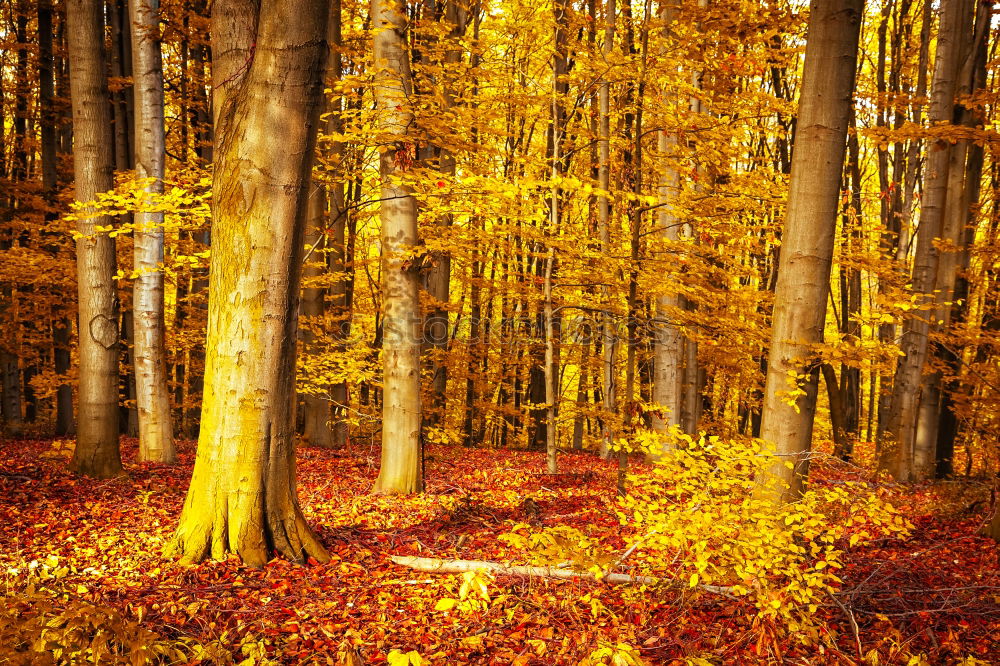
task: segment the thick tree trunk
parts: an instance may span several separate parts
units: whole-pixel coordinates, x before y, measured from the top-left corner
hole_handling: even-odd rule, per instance
[[[909,481],[915,477],[914,444],[918,418],[923,369],[927,358],[930,327],[930,319],[925,311],[904,321],[900,346],[903,355],[898,362],[885,422],[886,439],[880,447],[879,468],[888,471],[897,481]],[[924,306],[933,307],[933,295],[940,254],[934,240],[941,236],[947,198],[952,147],[944,138],[929,144],[926,172],[911,280],[912,290]],[[929,118],[932,125],[950,122],[953,118],[956,82],[962,52],[967,37],[965,21],[970,0],[942,0]]]
[[[414,121],[409,99],[412,94],[412,78],[405,38],[407,24],[405,16],[397,6],[387,0],[371,0],[371,19],[374,30],[375,96],[379,111],[379,127],[385,138],[385,145],[381,146],[380,172],[382,181],[381,211],[382,231],[382,286],[384,310],[383,356],[384,382],[381,465],[374,491],[384,493],[410,493],[423,491],[423,457],[421,436],[420,355],[422,326],[419,302],[419,260],[412,255],[418,244],[417,203],[409,187],[399,181],[415,159],[415,146],[407,131]]]
[[[761,434],[777,458],[759,480],[761,494],[779,503],[798,494],[808,470],[808,454],[811,444],[817,382],[814,354],[816,344],[822,342],[838,208],[839,193],[853,92],[863,0],[812,0],[811,8],[790,186],[777,282]]]
[[[172,434],[170,406],[166,370],[163,261],[164,257],[164,215],[160,212],[135,212],[134,267],[136,275],[133,287],[133,355],[139,428],[139,461],[175,463],[176,455]],[[133,87],[137,107],[134,152],[137,178],[150,180],[143,190],[153,195],[162,194],[165,156],[164,104],[162,59],[159,36],[159,0],[130,0],[129,7],[133,63]]]
[[[115,242],[105,233],[95,233],[95,226],[111,226],[112,220],[105,215],[78,220],[77,265],[79,308],[79,408],[77,441],[70,468],[79,473],[102,478],[118,475],[122,470],[119,447],[118,418],[118,319],[115,274]],[[67,34],[69,58],[73,64],[70,80],[74,135],[75,200],[82,202],[92,202],[99,193],[113,189],[112,142],[104,52],[103,2],[99,0],[67,0]]]
[[[170,550],[189,563],[236,553],[247,565],[262,566],[275,552],[296,561],[328,559],[326,550],[306,522],[296,496],[294,421],[295,355],[305,207],[308,196],[321,96],[328,3],[322,0],[292,3],[265,0],[259,10],[252,0],[216,0],[212,13],[213,53],[223,54],[216,64],[220,108],[216,112],[216,144],[213,190],[213,237],[204,400],[198,452],[189,491]]]

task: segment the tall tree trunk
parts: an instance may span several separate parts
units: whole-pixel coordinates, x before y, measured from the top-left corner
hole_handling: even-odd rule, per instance
[[[601,457],[609,457],[614,436],[612,418],[616,412],[617,394],[617,374],[616,370],[617,340],[610,285],[606,282],[601,288],[605,309],[601,318],[602,356],[602,388],[603,406],[605,414],[600,449]],[[601,193],[598,198],[598,231],[602,250],[606,253],[611,253],[611,203],[609,194],[610,186],[610,99],[611,93],[610,74],[606,72],[600,84],[599,96],[598,183]],[[617,9],[615,0],[606,0],[605,13],[605,31],[602,52],[606,59],[613,53]]]
[[[12,340],[0,341],[0,391],[3,395],[0,399],[0,413],[2,413],[6,435],[20,436],[23,431],[19,364],[15,346],[7,346]],[[0,313],[3,323],[13,329],[18,325],[11,311],[14,295],[13,288],[5,283],[0,289]],[[4,131],[0,131],[0,177],[5,178],[9,175]],[[0,127],[7,127],[7,120],[5,114],[2,65],[0,67]],[[4,232],[0,237],[0,251],[10,249],[13,240]],[[12,208],[14,203],[12,198],[0,201],[0,205],[4,205]],[[6,222],[9,213],[5,213],[2,219]]]
[[[419,260],[412,255],[418,244],[417,203],[409,187],[399,181],[415,160],[415,144],[407,132],[414,121],[409,99],[412,94],[412,77],[405,39],[407,24],[403,11],[388,0],[371,0],[371,19],[374,31],[375,97],[379,112],[379,129],[386,137],[387,145],[381,146],[380,169],[382,189],[380,218],[382,222],[383,351],[384,387],[381,466],[374,490],[383,493],[410,493],[423,491],[423,457],[421,437],[420,354]]]
[[[324,0],[305,0],[295,3],[265,0],[259,8],[254,0],[215,0],[212,23],[216,103],[216,144],[213,186],[213,234],[204,401],[198,451],[191,483],[170,550],[189,563],[234,553],[250,566],[262,566],[275,552],[295,561],[328,559],[328,553],[305,521],[296,496],[294,421],[295,350],[305,208],[308,196],[322,90],[328,3]]]
[[[70,468],[79,473],[102,478],[116,476],[122,471],[118,427],[118,319],[115,275],[115,242],[108,234],[94,231],[97,226],[109,227],[113,221],[105,215],[91,218],[82,217],[78,222],[77,267],[79,310],[79,399],[77,441]],[[100,193],[113,189],[112,142],[104,52],[103,2],[99,0],[67,0],[67,37],[69,58],[73,64],[70,79],[74,135],[75,199],[80,202],[91,202]]]
[[[789,192],[776,292],[761,434],[777,458],[759,478],[761,494],[779,503],[798,494],[808,470],[808,454],[811,444],[817,385],[815,345],[822,342],[848,124],[852,102],[860,30],[863,14],[863,0],[812,0]]]
[[[685,349],[683,333],[676,323],[677,314],[683,307],[683,297],[675,291],[660,293],[656,299],[656,314],[653,326],[654,350],[653,401],[661,410],[653,416],[653,428],[658,432],[664,433],[671,427],[680,427],[683,404]],[[661,167],[658,194],[660,207],[657,216],[659,233],[669,249],[675,248],[681,237],[680,231],[683,224],[678,218],[673,208],[680,193],[681,184],[678,170],[669,162],[677,142],[675,133],[662,128],[658,133],[658,153],[664,163]],[[671,36],[678,2],[673,2],[662,7],[661,17],[665,39]],[[667,99],[677,100],[678,95],[668,93]],[[669,48],[666,40],[661,48],[665,50]]]
[[[343,180],[338,176],[328,187],[322,182],[314,179],[307,209],[306,240],[303,274],[305,278],[319,278],[330,270],[342,273],[345,237],[344,194]],[[342,436],[339,441],[331,422],[331,401],[342,402],[346,397],[339,395],[324,396],[310,393],[303,396],[303,441],[311,445],[327,448],[339,448],[345,444]],[[303,353],[310,354],[322,352],[316,346],[316,336],[310,327],[322,327],[327,308],[327,288],[315,286],[303,289],[301,308],[301,315],[310,318],[309,326],[302,328]],[[328,38],[331,45],[340,46],[340,1],[334,0],[331,4]],[[340,51],[333,51],[328,59],[325,85],[332,86],[341,76],[342,65]],[[329,118],[327,125],[331,134],[340,132],[340,101],[338,97],[336,104],[325,103]],[[342,149],[339,141],[329,147],[329,153],[339,166]],[[342,301],[343,285],[339,279],[333,295],[335,300]],[[329,385],[328,392],[332,394],[335,388]],[[330,305],[342,308],[342,302]],[[327,254],[334,256],[326,260]]]
[[[970,210],[978,199],[982,167],[982,150],[967,139],[960,137],[951,148],[945,209],[941,237],[949,245],[939,256],[934,292],[936,306],[933,310],[930,334],[934,337],[944,336],[953,320],[953,313],[960,315],[964,307],[956,304],[960,274],[968,265],[968,245],[975,237],[967,231],[971,223]],[[928,478],[935,474],[941,415],[944,409],[943,370],[938,368],[922,375],[920,405],[914,444],[914,473],[917,478]],[[971,49],[967,50],[959,73],[956,97],[963,99],[985,86],[989,28],[993,5],[976,3],[975,32]],[[976,110],[959,103],[954,116],[958,125],[971,128],[977,124]],[[955,369],[956,356],[939,341],[931,341],[930,353]],[[963,18],[963,25],[967,25],[974,19],[970,14]],[[966,8],[970,13],[974,9],[970,3]]]
[[[164,310],[164,214],[160,212],[137,212],[134,216],[134,268],[136,275],[133,287],[133,354],[139,427],[139,460],[162,463],[175,463],[176,455],[172,434],[169,394],[167,385]],[[155,196],[162,194],[165,156],[164,101],[162,58],[159,31],[159,0],[130,0],[129,5],[133,66],[133,86],[136,103],[135,152],[136,178],[151,180],[144,187],[144,191]]]
[[[886,420],[886,440],[882,443],[879,459],[879,468],[887,471],[898,481],[910,481],[914,476],[914,440],[919,410],[921,378],[927,356],[930,326],[929,317],[922,313],[905,321],[900,346],[903,355],[897,364]],[[916,247],[911,278],[912,290],[924,306],[933,307],[933,294],[940,253],[933,243],[941,236],[948,192],[951,146],[945,138],[929,143],[925,179]],[[949,123],[953,118],[956,81],[966,34],[964,20],[970,0],[942,0],[934,75],[928,119],[933,124]]]
[[[466,386],[463,422],[463,446],[471,447],[476,444],[474,425],[475,419],[475,408],[478,397],[476,385],[476,374],[479,373],[486,356],[485,350],[489,349],[480,338],[483,336],[481,294],[484,269],[484,262],[481,251],[477,244],[472,250],[471,265],[470,324],[468,351],[469,360],[466,372]],[[481,219],[477,215],[470,223],[474,229],[480,229]]]
[[[55,102],[55,61],[53,51],[53,11],[52,0],[41,0],[38,4],[37,16],[39,49],[38,56],[40,120],[42,175],[42,188],[45,197],[51,201],[55,197],[58,183],[58,129],[59,119]],[[52,332],[55,371],[57,376],[66,377],[70,367],[70,324],[62,305],[54,305]],[[57,435],[66,435],[74,432],[72,389],[69,383],[61,383],[56,390],[56,417],[55,430]],[[54,245],[49,249],[54,255],[59,251],[59,245]],[[46,213],[46,219],[54,219],[54,213]]]

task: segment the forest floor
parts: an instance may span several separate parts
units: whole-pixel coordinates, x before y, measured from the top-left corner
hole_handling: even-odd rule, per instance
[[[547,476],[542,453],[430,447],[426,464],[427,494],[410,497],[371,496],[379,448],[355,445],[348,451],[299,449],[299,494],[305,513],[332,554],[331,562],[302,567],[276,559],[260,571],[243,567],[235,560],[183,567],[160,553],[177,521],[193,465],[193,442],[181,442],[179,466],[135,465],[135,440],[122,443],[128,476],[99,482],[66,473],[67,443],[49,440],[0,441],[0,594],[25,597],[25,576],[31,570],[53,599],[21,608],[51,614],[72,605],[113,609],[165,640],[203,646],[206,655],[230,652],[237,661],[291,663],[384,664],[394,650],[417,653],[429,664],[579,664],[599,648],[623,644],[640,657],[648,664],[794,663],[799,664],[891,664],[1000,663],[1000,568],[997,545],[975,533],[992,506],[985,482],[957,481],[899,489],[893,502],[915,525],[909,538],[879,541],[846,554],[840,592],[817,610],[818,631],[811,642],[759,618],[752,603],[697,590],[658,590],[585,581],[500,576],[487,587],[492,602],[481,610],[434,610],[440,600],[457,597],[461,576],[422,573],[393,564],[391,554],[525,563],[525,554],[498,537],[517,523],[549,527],[568,524],[621,550],[633,541],[615,514],[615,465],[585,453],[561,456],[562,475]],[[7,651],[0,662],[34,663]],[[837,476],[836,465],[818,468],[819,475]],[[203,664],[222,659],[205,655]]]

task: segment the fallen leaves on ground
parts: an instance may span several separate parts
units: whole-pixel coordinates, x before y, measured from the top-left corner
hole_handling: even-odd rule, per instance
[[[907,541],[887,540],[848,553],[839,594],[819,609],[819,634],[810,641],[758,620],[750,603],[692,589],[655,590],[577,580],[563,581],[501,577],[490,582],[487,602],[470,605],[438,603],[456,596],[463,577],[414,572],[391,563],[392,555],[518,562],[525,556],[498,537],[522,522],[539,527],[570,526],[601,540],[606,547],[623,549],[640,535],[628,534],[614,513],[616,465],[587,454],[562,455],[560,476],[545,475],[542,453],[429,447],[426,466],[427,494],[407,498],[370,495],[377,472],[378,448],[356,447],[346,451],[299,449],[299,495],[306,514],[333,556],[329,563],[302,567],[277,559],[258,571],[233,560],[184,567],[160,555],[177,521],[193,462],[193,442],[180,444],[180,465],[126,464],[128,476],[100,481],[74,476],[65,470],[65,443],[42,439],[0,442],[0,574],[7,592],[17,591],[30,571],[43,567],[57,581],[60,598],[112,608],[162,637],[218,645],[251,662],[359,664],[405,663],[448,664],[580,664],[616,658],[655,664],[728,664],[788,660],[798,663],[950,663],[1000,660],[1000,579],[996,544],[975,534],[990,506],[982,485],[955,482],[896,490],[895,503],[917,526]],[[820,479],[835,483],[841,469],[818,465]],[[123,458],[134,460],[136,441],[124,440]]]

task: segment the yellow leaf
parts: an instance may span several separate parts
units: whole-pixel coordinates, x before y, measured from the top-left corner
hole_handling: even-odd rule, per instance
[[[699,580],[699,574],[695,573],[691,575],[689,582],[689,586],[692,588],[696,586],[698,584]]]
[[[451,598],[443,598],[438,601],[435,606],[434,610],[439,611],[447,611],[452,609],[456,604],[458,600]]]

